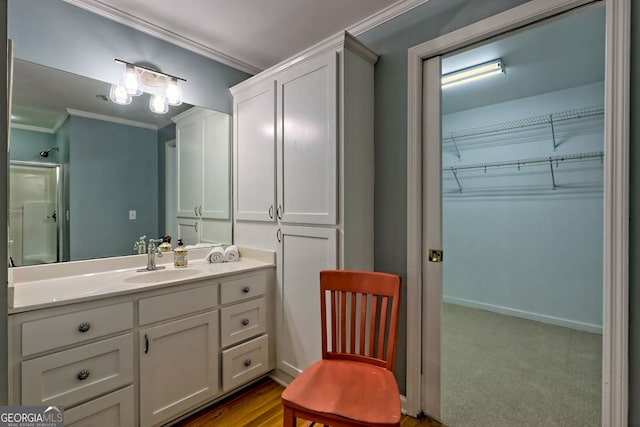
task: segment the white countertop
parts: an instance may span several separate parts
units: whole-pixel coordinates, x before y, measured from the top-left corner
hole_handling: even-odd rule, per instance
[[[161,288],[243,272],[273,267],[274,263],[264,259],[241,257],[238,262],[209,263],[203,259],[190,260],[187,267],[177,268],[170,264],[163,264],[166,268],[157,272],[136,272],[146,265],[139,265],[134,268],[115,269],[106,271],[86,272],[87,268],[78,268],[79,275],[52,275],[43,279],[42,274],[32,275],[26,278],[36,280],[26,280],[13,283],[13,306],[9,308],[9,314],[66,304],[103,298]],[[145,275],[154,275],[152,280],[135,283]],[[71,270],[67,266],[66,271]],[[163,277],[163,273],[168,273]]]

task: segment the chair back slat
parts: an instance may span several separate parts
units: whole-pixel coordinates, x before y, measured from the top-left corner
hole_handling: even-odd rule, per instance
[[[361,312],[360,321],[360,327],[359,332],[361,337],[366,337],[366,320],[367,312],[366,308],[367,304],[367,294],[361,294],[360,303],[361,307],[360,312]],[[365,347],[366,339],[359,339],[360,343],[359,354],[365,354]]]
[[[327,270],[320,273],[321,293],[322,330],[323,336],[322,357],[326,359],[341,359],[356,360],[385,367],[390,370],[394,367],[400,291],[400,276],[383,273],[341,270]],[[327,316],[330,316],[330,334],[328,334]]]

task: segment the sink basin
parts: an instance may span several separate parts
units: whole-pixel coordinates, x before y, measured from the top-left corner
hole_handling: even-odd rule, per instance
[[[160,270],[130,273],[123,281],[127,283],[153,283],[166,282],[185,279],[196,276],[200,273],[197,269],[182,269],[164,269]]]

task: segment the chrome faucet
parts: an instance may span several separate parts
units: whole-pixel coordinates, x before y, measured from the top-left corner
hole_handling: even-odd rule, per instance
[[[164,240],[160,239],[149,239],[147,246],[147,268],[136,270],[139,272],[149,271],[153,271],[166,268],[163,266],[156,266],[155,256],[161,257],[163,256],[162,252],[156,244],[156,243],[160,243]]]

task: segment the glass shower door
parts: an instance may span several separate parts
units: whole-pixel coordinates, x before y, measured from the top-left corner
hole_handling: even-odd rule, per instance
[[[20,266],[59,262],[59,187],[60,165],[44,165],[32,163],[11,162],[10,169],[9,252],[13,265]]]

